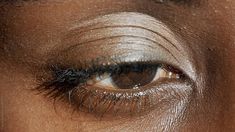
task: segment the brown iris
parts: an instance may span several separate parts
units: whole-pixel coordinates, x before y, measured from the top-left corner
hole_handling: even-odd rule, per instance
[[[117,73],[112,74],[112,77],[111,75],[113,85],[120,89],[130,89],[137,88],[141,86],[144,86],[152,82],[155,77],[156,74],[159,67],[157,66],[152,66],[141,64],[136,64],[132,65],[128,65],[124,66],[121,67],[119,72]]]

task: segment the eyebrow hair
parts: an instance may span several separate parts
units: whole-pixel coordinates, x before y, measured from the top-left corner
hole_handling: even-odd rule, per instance
[[[167,4],[172,3],[179,5],[188,5],[186,6],[198,5],[199,4],[201,0],[153,0],[157,3]]]
[[[188,6],[197,5],[199,4],[201,0],[151,0],[159,4],[163,4],[167,5],[171,3],[178,5]],[[42,0],[0,0],[0,3],[3,2],[15,3],[22,2],[39,2]]]

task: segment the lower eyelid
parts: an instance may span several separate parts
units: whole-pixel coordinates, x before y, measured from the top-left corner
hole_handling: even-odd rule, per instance
[[[73,104],[77,107],[76,108],[84,112],[88,112],[100,116],[113,114],[114,113],[119,116],[130,115],[136,115],[138,116],[145,113],[155,109],[157,110],[160,108],[170,106],[174,103],[177,103],[177,99],[179,101],[186,98],[185,96],[190,96],[192,90],[192,86],[187,82],[183,81],[179,82],[178,80],[172,80],[171,82],[164,80],[162,80],[163,83],[159,85],[152,84],[151,88],[147,88],[140,90],[133,91],[123,90],[122,92],[109,90],[98,89],[94,87],[87,87],[83,89],[76,89],[71,96],[73,100]]]

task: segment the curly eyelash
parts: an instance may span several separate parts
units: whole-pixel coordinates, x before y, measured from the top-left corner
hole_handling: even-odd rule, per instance
[[[127,69],[129,68],[126,68],[128,64],[123,65],[125,66],[120,66],[124,64],[122,64],[120,65],[101,66],[97,66],[93,65],[93,67],[88,69],[83,69],[65,68],[60,68],[57,66],[53,66],[51,69],[54,74],[53,77],[54,78],[50,81],[45,82],[37,88],[40,91],[50,89],[50,90],[46,92],[46,95],[52,97],[58,97],[69,92],[76,87],[78,88],[83,86],[86,85],[86,81],[90,78],[95,75],[100,75],[105,73],[106,72],[111,74],[109,75],[115,74],[119,74],[126,71],[123,71],[121,67],[125,67],[126,70]],[[149,67],[153,67],[153,65],[148,65]],[[145,65],[141,64],[146,67],[146,63]],[[49,88],[54,87],[51,89]]]
[[[50,70],[52,74],[51,78],[39,85],[36,89],[41,93],[55,100],[64,100],[68,102],[74,106],[80,111],[84,111],[90,113],[92,112],[97,114],[102,117],[104,113],[110,113],[117,115],[120,113],[128,113],[132,115],[140,114],[146,109],[151,110],[155,103],[156,102],[148,102],[152,105],[146,105],[145,103],[149,101],[150,96],[156,96],[152,94],[158,93],[156,89],[152,89],[142,90],[138,89],[131,92],[120,92],[104,89],[95,89],[91,88],[92,86],[87,84],[87,80],[92,78],[92,77],[101,75],[108,72],[110,75],[115,74],[120,74],[126,70],[128,71],[128,66],[136,64],[140,65],[144,67],[163,67],[172,71],[179,73],[180,72],[172,68],[161,64],[141,62],[134,62],[130,63],[126,63],[110,65],[98,65],[94,64],[89,68],[84,68],[86,69],[81,68],[75,69],[77,68],[69,68],[57,66],[51,66]],[[123,108],[127,103],[130,107]]]
[[[91,76],[95,74],[99,74],[103,73],[107,71],[107,68],[98,69],[98,68],[82,69],[78,70],[73,68],[60,68],[56,66],[53,66],[51,69],[53,73],[53,79],[49,81],[45,82],[37,88],[40,91],[44,90],[45,91],[46,91],[46,95],[55,98],[67,93],[76,87],[78,88],[86,84],[86,82]],[[47,91],[45,90],[51,89],[49,91]],[[49,88],[53,87],[52,89]]]

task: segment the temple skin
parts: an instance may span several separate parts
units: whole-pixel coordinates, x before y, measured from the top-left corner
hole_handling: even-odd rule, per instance
[[[187,131],[210,131],[214,132],[235,130],[235,32],[235,0],[202,0],[198,3],[176,2],[170,2],[163,3],[150,0],[103,0],[99,1],[95,0],[61,0],[56,1],[52,0],[41,0],[32,2],[18,2],[8,1],[0,2],[0,100],[0,131],[5,132],[39,132],[43,131],[48,132],[55,131],[60,132],[69,131],[73,132],[82,131]],[[194,80],[195,86],[195,92],[190,96],[185,96],[185,100],[190,100],[190,102],[178,102],[174,108],[168,111],[160,112],[156,109],[141,117],[115,118],[97,118],[92,115],[73,111],[73,109],[64,102],[54,102],[39,94],[35,94],[31,89],[37,85],[37,75],[43,74],[40,66],[45,65],[52,54],[48,54],[51,49],[59,49],[51,53],[58,52],[66,46],[61,45],[62,39],[69,29],[81,20],[102,15],[110,14],[117,12],[132,12],[141,13],[153,17],[167,25],[175,34],[177,34],[192,51],[188,53],[194,61],[190,62],[195,68],[195,73],[198,77]],[[89,50],[90,47],[84,45],[84,50]],[[98,50],[94,50],[91,54],[95,55]]]

